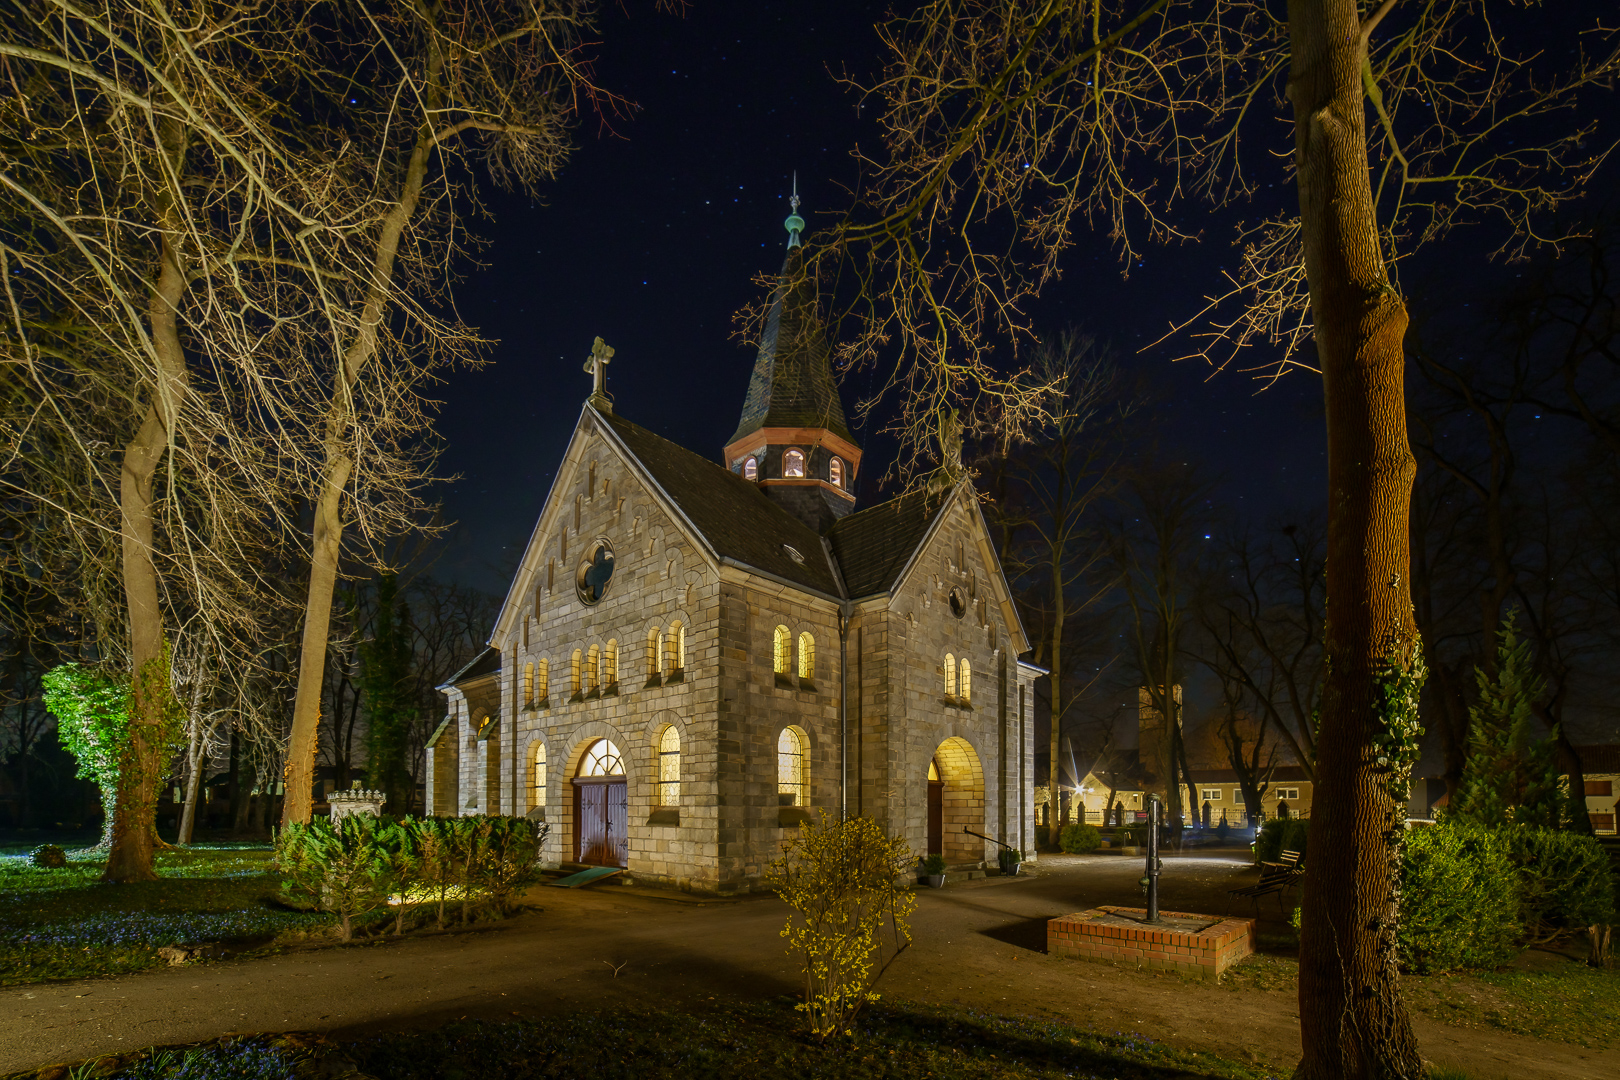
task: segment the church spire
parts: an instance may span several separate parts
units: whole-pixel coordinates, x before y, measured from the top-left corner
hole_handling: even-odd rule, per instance
[[[771,299],[757,357],[738,426],[725,448],[724,463],[733,471],[759,483],[772,498],[820,532],[854,508],[853,484],[861,455],[848,426],[832,371],[826,331],[816,314],[818,292],[805,264],[795,179],[790,214],[785,223],[789,236],[783,267]]]

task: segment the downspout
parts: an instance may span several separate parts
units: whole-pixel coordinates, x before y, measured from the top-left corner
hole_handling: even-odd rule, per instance
[[[840,729],[840,811],[842,820],[848,820],[848,633],[851,615],[851,604],[846,600],[840,607],[839,617],[840,661],[839,721]]]

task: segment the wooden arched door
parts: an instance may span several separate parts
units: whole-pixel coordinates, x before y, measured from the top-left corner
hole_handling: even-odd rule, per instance
[[[575,859],[582,864],[627,867],[628,851],[628,819],[627,790],[622,761],[618,748],[609,740],[601,739],[588,749],[574,780]]]

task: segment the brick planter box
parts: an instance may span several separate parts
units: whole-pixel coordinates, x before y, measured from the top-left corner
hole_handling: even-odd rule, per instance
[[[1253,952],[1256,922],[1252,919],[1218,919],[1211,916],[1176,912],[1161,912],[1162,926],[1146,924],[1146,909],[1105,906],[1048,920],[1048,955],[1071,958],[1119,962],[1142,968],[1177,971],[1198,978],[1218,978],[1222,972]]]

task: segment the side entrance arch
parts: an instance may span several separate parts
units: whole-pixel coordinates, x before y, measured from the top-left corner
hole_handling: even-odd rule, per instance
[[[627,789],[621,752],[609,739],[599,739],[586,750],[574,780],[575,861],[591,865],[627,867],[628,845],[627,826],[628,822]]]
[[[984,840],[963,832],[964,827],[980,834],[986,831],[985,811],[986,807],[983,771],[977,753],[968,741],[960,737],[952,737],[942,742],[936,750],[930,763],[928,781],[928,852],[943,854],[948,864],[978,863],[984,861]]]

